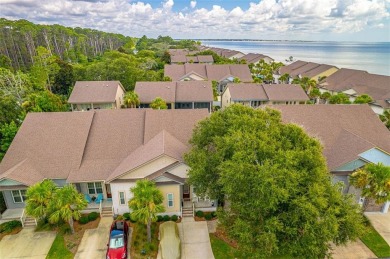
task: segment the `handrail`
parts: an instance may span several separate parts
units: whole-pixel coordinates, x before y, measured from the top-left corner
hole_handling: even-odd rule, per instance
[[[102,217],[102,200],[100,200],[99,205],[99,209],[100,217]]]
[[[36,218],[34,218],[35,222],[36,227],[37,226],[37,222]]]
[[[194,204],[196,203],[192,202],[193,210],[193,217],[195,217],[195,205]]]
[[[180,211],[180,216],[182,219],[182,212],[183,206],[181,206]]]
[[[23,228],[24,226],[24,221],[26,217],[25,214],[25,210],[24,208],[22,214],[20,218],[22,225]]]

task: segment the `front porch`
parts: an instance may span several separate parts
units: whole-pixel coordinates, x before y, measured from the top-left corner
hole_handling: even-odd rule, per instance
[[[93,202],[89,203],[88,202],[87,208],[86,208],[80,212],[86,214],[92,212],[101,212],[99,211],[105,208],[107,209],[108,208],[112,209],[112,206],[113,204],[111,199],[103,199],[100,205],[100,202],[98,203]]]
[[[13,209],[6,209],[0,216],[0,224],[2,224],[2,223],[14,220],[21,220],[21,219],[23,212],[24,208],[15,208]]]

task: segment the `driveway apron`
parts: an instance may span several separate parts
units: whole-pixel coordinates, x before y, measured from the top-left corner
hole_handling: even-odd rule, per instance
[[[0,258],[22,258],[45,259],[53,243],[57,233],[50,231],[38,232],[34,232],[34,228],[26,228],[17,234],[5,236],[0,243]]]
[[[196,222],[191,218],[183,218],[182,222],[178,224],[180,237],[182,246],[182,259],[200,259],[198,258],[207,259],[214,259],[214,257],[211,246],[208,229],[206,221],[202,221]]]

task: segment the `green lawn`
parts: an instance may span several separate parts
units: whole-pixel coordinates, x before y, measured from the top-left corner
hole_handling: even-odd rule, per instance
[[[240,259],[244,257],[241,257],[239,251],[228,244],[222,240],[218,238],[213,234],[210,234],[210,238],[212,250],[214,255],[215,259],[226,259],[235,258]]]
[[[367,226],[367,228],[366,232],[362,238],[361,239],[364,244],[377,256],[380,258],[386,258],[390,257],[390,247],[387,243],[377,231],[371,226]]]
[[[66,247],[64,239],[63,234],[58,233],[54,241],[46,258],[47,259],[59,259],[57,258],[66,259],[72,259],[74,256]]]

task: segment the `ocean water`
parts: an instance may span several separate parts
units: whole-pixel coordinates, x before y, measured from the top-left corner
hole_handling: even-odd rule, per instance
[[[213,47],[217,47],[235,50],[245,53],[260,53],[269,56],[277,61],[283,62],[291,56],[296,60],[301,60],[314,62],[324,64],[334,65],[340,68],[348,68],[362,70],[372,73],[390,76],[390,42],[371,43],[355,42],[313,42],[291,41],[216,41],[201,40],[203,45]]]

